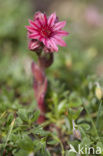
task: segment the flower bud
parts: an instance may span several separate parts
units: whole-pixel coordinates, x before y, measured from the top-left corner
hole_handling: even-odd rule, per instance
[[[31,51],[35,51],[36,49],[40,48],[40,42],[36,40],[33,40],[33,39],[29,41],[28,47]]]
[[[73,134],[74,138],[79,139],[77,140],[81,140],[81,136],[80,132],[76,127],[74,120],[72,121],[73,127]]]
[[[81,135],[79,130],[78,129],[74,129],[73,131],[73,135],[76,139],[81,140]]]
[[[34,51],[38,54],[36,55],[40,55],[43,49],[43,45],[40,41],[32,39],[31,41],[30,39],[28,46],[29,50]]]

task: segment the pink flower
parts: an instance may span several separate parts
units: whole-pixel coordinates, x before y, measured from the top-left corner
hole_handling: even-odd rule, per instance
[[[32,45],[33,44],[30,49],[32,50],[32,49],[34,50],[39,47],[40,43],[43,43],[45,53],[46,52],[57,52],[58,50],[58,45],[63,46],[63,47],[67,45],[66,44],[62,39],[62,37],[69,35],[67,34],[69,33],[61,29],[66,25],[66,21],[58,22],[58,18],[57,18],[55,13],[51,14],[52,15],[47,18],[46,14],[40,13],[42,12],[37,12],[34,16],[34,20],[29,20],[30,26],[26,26],[26,27],[28,31],[28,39],[29,37],[32,41]],[[34,45],[33,43],[34,41]]]

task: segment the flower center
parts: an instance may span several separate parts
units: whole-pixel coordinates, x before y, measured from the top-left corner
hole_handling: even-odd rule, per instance
[[[49,27],[43,27],[41,30],[41,35],[44,37],[51,37],[52,31]]]

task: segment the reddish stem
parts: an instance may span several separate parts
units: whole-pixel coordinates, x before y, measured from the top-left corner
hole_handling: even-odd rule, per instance
[[[47,90],[47,79],[45,75],[45,68],[48,68],[53,62],[53,54],[49,54],[49,57],[45,56],[47,55],[43,56],[39,56],[38,63],[38,65],[33,62],[31,68],[32,66],[32,71],[34,78],[34,93],[36,100],[38,104],[38,107],[40,111],[40,115],[37,122],[39,124],[43,123],[46,119],[45,115],[46,111],[45,97]]]

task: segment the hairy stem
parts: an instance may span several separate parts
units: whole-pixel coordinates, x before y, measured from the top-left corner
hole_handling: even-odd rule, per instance
[[[53,53],[49,53],[51,54],[44,54],[43,56],[39,55],[38,58],[38,64],[37,64],[33,62],[32,65],[32,71],[34,78],[34,90],[35,96],[38,106],[38,107],[40,111],[40,115],[38,119],[38,123],[40,124],[44,122],[46,120],[45,116],[46,110],[45,97],[47,90],[47,79],[45,73],[45,69],[49,67],[53,62]]]

